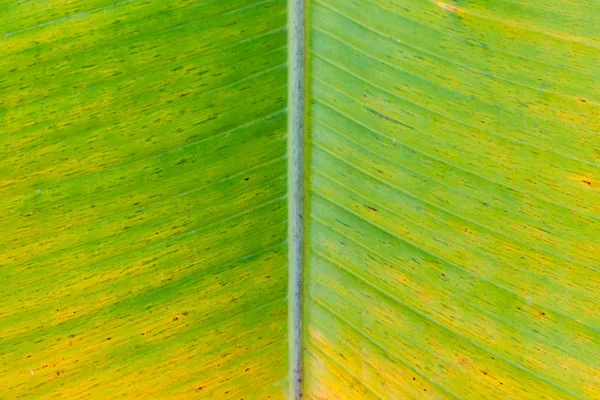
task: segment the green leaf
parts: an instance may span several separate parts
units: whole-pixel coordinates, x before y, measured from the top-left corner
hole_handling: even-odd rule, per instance
[[[281,398],[286,391],[287,363],[287,65],[287,18],[285,1],[220,0],[216,1],[129,1],[118,3],[102,1],[10,3],[2,11],[1,114],[0,203],[3,211],[0,220],[0,299],[0,398],[170,398]]]
[[[0,2],[0,399],[26,398],[95,399],[139,398],[193,399],[312,399],[597,399],[600,393],[600,3],[594,1],[452,0],[171,0],[77,0],[66,2]]]
[[[309,147],[307,222],[305,396],[320,399],[404,398],[521,399],[591,399],[600,397],[600,319],[600,224],[600,139],[599,4],[570,2],[460,1],[312,0],[309,21]]]

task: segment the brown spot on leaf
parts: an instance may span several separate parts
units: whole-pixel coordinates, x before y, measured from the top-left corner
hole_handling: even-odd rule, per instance
[[[437,4],[440,7],[449,11],[454,12],[460,12],[461,10],[460,8],[441,2],[438,1]]]

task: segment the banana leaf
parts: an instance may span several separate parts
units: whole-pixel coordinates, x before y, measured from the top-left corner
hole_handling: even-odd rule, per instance
[[[595,1],[451,0],[143,0],[0,1],[0,381],[0,399],[434,399],[600,399],[600,3]]]

